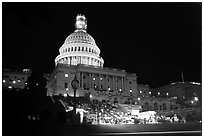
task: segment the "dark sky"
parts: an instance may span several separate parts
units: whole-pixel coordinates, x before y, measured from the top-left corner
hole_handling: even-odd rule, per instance
[[[48,3],[24,3],[20,2],[16,3],[8,2],[10,3],[3,2],[2,15],[2,62],[3,68],[18,69],[26,68],[39,69],[46,73],[51,73],[55,65],[54,60],[59,53],[59,49],[64,42],[67,36],[74,32],[75,18],[77,14],[84,14],[88,20],[88,27],[87,31],[95,40],[97,45],[101,51],[101,55],[105,62],[104,66],[114,68],[123,69],[127,72],[136,73],[138,77],[138,83],[148,84],[153,88],[181,80],[181,69],[183,72],[185,81],[190,81],[201,82],[201,59],[202,52],[201,47],[201,3],[143,3],[131,2],[125,3],[121,2],[107,3],[88,3],[73,3],[69,2],[65,3],[60,2],[56,3],[52,2]]]

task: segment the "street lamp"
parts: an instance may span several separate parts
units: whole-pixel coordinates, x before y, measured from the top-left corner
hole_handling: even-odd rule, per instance
[[[76,89],[77,89],[79,85],[79,81],[77,79],[75,74],[75,76],[73,80],[72,79],[71,85],[74,90],[74,114],[76,114]]]

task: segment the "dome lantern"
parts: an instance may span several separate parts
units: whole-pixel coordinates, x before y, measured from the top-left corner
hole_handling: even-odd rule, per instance
[[[78,31],[82,31],[86,32],[87,28],[87,21],[85,16],[83,15],[79,15],[81,14],[77,15],[76,20],[75,26],[76,28],[75,32]]]

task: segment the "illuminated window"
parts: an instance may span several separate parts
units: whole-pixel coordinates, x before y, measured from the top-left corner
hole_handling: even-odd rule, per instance
[[[4,83],[7,81],[3,80],[3,84]]]
[[[64,93],[64,97],[67,97],[67,93]]]
[[[12,87],[10,86],[7,87],[10,89],[12,89]]]
[[[132,89],[130,89],[130,92],[132,92]]]
[[[151,92],[148,93],[151,95]]]
[[[19,82],[20,82],[20,79],[16,80]]]
[[[92,79],[95,80],[95,78]]]
[[[100,78],[101,80],[103,79],[101,78]]]
[[[68,74],[65,74],[65,77],[68,77]]]
[[[13,84],[17,83],[15,82],[17,81],[13,81]]]

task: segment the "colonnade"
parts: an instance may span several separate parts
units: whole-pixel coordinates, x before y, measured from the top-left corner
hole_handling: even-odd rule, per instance
[[[72,56],[70,57],[65,57],[57,61],[57,63],[67,64],[72,65],[82,64],[91,65],[103,67],[103,64],[100,60],[93,58],[82,56]]]
[[[80,87],[82,87],[83,89],[84,80],[83,76],[87,76],[88,73],[88,82],[85,82],[88,84],[88,88],[93,89],[94,89],[94,85],[95,83],[97,87],[98,86],[99,89],[101,89],[101,85],[103,85],[103,90],[108,90],[119,91],[123,92],[127,90],[127,86],[126,84],[125,77],[121,76],[112,76],[104,74],[98,74],[86,72],[80,72],[79,77],[80,77],[79,82]],[[116,81],[119,80],[121,81]],[[104,81],[105,79],[105,83]]]

